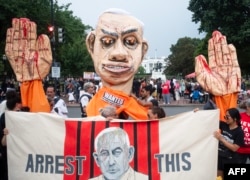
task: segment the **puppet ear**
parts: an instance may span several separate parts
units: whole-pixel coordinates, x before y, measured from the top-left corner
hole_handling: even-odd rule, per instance
[[[148,45],[147,41],[143,41],[142,46],[142,59],[143,61],[144,57],[146,54],[148,50]]]
[[[86,45],[89,52],[91,55],[94,51],[94,47],[95,37],[95,32],[93,31],[91,31],[88,35],[86,39]]]

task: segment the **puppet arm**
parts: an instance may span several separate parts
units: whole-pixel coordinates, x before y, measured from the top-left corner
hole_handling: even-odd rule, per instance
[[[220,119],[224,120],[225,111],[229,108],[237,106],[237,96],[240,91],[241,77],[241,73],[237,58],[236,49],[232,44],[227,44],[226,37],[222,35],[219,31],[214,31],[211,38],[208,43],[208,53],[209,65],[207,62],[206,58],[202,55],[197,56],[195,59],[195,70],[196,76],[198,83],[202,86],[204,90],[214,95],[215,97],[215,101],[217,106],[220,110]]]
[[[26,18],[19,18],[21,19],[13,18],[12,21],[12,27],[7,30],[6,44],[5,49],[5,53],[16,76],[17,81],[21,82],[21,90],[22,104],[29,107],[31,112],[50,112],[49,104],[46,97],[43,89],[42,80],[49,72],[52,62],[52,54],[50,45],[50,41],[47,35],[40,35],[37,39],[37,29],[35,23]]]

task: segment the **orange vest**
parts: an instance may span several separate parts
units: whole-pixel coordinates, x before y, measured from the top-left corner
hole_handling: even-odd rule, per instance
[[[147,108],[144,107],[139,104],[138,103],[134,98],[126,94],[121,91],[119,91],[104,87],[102,87],[94,96],[90,101],[86,108],[87,114],[87,116],[95,116],[100,115],[100,114],[99,110],[104,107],[108,105],[114,105],[117,109],[117,114],[121,114],[119,113],[124,112],[128,115],[133,119],[138,120],[146,120],[148,119],[147,114]]]

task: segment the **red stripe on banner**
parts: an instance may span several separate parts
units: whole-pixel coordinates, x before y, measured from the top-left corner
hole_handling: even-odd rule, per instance
[[[93,142],[92,141],[92,146],[94,146],[94,140],[96,136],[97,136],[100,131],[101,133],[101,131],[109,126],[109,122],[103,121],[98,121],[97,123],[96,121],[94,132],[94,137],[91,138]],[[92,154],[94,153],[92,151],[91,155],[91,159],[94,164],[94,168],[92,169],[93,173],[94,174],[90,174],[90,178],[92,178],[101,174],[100,168],[96,165],[95,161]],[[92,147],[94,151],[96,150]]]
[[[148,156],[148,142],[147,123],[136,123],[137,125],[137,150],[134,152],[137,152],[136,158],[137,156],[138,160],[137,158],[138,167],[137,171],[142,172],[140,173],[148,174],[148,160],[147,162]]]
[[[94,122],[84,122],[83,120],[81,127],[80,147],[80,152],[81,156],[85,156],[86,158],[86,159],[83,164],[83,173],[84,174],[80,175],[80,180],[86,180],[88,176],[89,177],[91,169],[90,168],[91,161],[92,159],[91,144],[92,141],[91,136],[91,131],[93,123]]]
[[[74,156],[76,155],[76,148],[77,130],[77,126],[78,122],[76,121],[65,121],[66,132],[64,146],[64,155],[65,157]],[[76,174],[75,170],[73,174],[68,174],[64,173],[64,180],[69,180],[76,179]],[[72,162],[72,164],[75,168],[76,166],[76,162]],[[65,163],[65,171],[68,167]]]
[[[155,158],[154,157],[155,154],[159,154],[160,150],[159,137],[159,121],[152,121],[151,123],[150,121],[151,131],[151,162],[152,180],[159,180],[160,178],[160,173],[158,171],[158,164]]]
[[[133,138],[134,134],[134,129],[133,128],[135,124],[136,123],[123,123],[123,127],[122,127],[128,134],[131,146],[132,144],[133,146],[136,142],[134,140],[134,136]],[[131,167],[134,167],[134,160],[130,163]]]

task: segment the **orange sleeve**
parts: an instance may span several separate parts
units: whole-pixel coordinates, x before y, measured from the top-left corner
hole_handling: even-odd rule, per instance
[[[231,93],[233,94],[229,94],[221,96],[215,96],[215,101],[217,106],[220,110],[220,120],[224,121],[224,117],[227,109],[232,108],[233,108],[237,107],[237,103],[238,93]]]
[[[50,112],[50,107],[47,98],[43,89],[42,81],[40,80],[32,80],[34,81],[30,81],[22,82],[22,83],[20,87],[21,92],[22,104],[23,106],[27,106],[30,108],[30,112]]]

